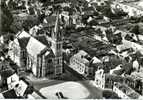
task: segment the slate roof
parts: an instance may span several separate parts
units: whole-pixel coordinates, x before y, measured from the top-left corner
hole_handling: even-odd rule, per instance
[[[18,38],[30,37],[30,34],[25,31],[21,31],[23,32],[19,32],[16,36]]]
[[[50,47],[50,45],[47,39],[46,40],[46,36],[35,36],[36,39],[48,47]]]
[[[14,99],[18,98],[14,90],[15,89],[11,89],[11,90],[6,91],[2,93],[4,97],[4,98],[9,99]]]
[[[132,89],[126,85],[124,84],[116,83],[119,89],[123,92],[131,99],[138,99],[140,95]]]
[[[19,44],[21,48],[26,48],[27,45],[29,41],[30,37],[26,37],[18,39]]]
[[[47,48],[47,46],[43,44],[39,41],[32,37],[31,37],[29,41],[29,44],[28,42],[26,49],[27,47],[27,51],[32,57],[33,55],[33,57],[38,55],[38,53],[39,55],[41,51]]]
[[[15,73],[13,70],[9,69],[10,70],[5,70],[0,73],[1,74],[1,78],[2,76],[5,80],[6,79]]]

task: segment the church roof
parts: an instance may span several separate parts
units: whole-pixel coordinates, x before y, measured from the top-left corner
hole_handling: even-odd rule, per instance
[[[40,51],[42,51],[48,47],[36,39],[32,37],[31,37],[28,44],[26,48],[27,48],[27,52],[32,56],[36,56],[42,52]]]
[[[27,45],[30,38],[29,37],[26,37],[18,39],[19,44],[21,48],[26,48]]]
[[[36,39],[48,47],[50,47],[50,45],[47,39],[46,40],[46,36],[35,36]]]
[[[30,37],[30,34],[25,31],[21,31],[23,32],[19,32],[16,36],[18,38]]]

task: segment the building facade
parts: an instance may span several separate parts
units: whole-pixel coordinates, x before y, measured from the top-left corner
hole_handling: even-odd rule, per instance
[[[116,94],[119,94],[117,95],[123,99],[143,99],[143,96],[142,96],[129,87],[127,85],[118,83],[114,83],[113,90]]]
[[[9,49],[8,54],[10,57],[10,59],[20,67],[20,70],[26,70],[26,69],[25,65],[26,67],[27,54],[26,46],[27,46],[30,36],[27,32],[23,31],[17,34],[15,39],[12,41],[10,41],[9,45]]]
[[[105,76],[104,71],[105,70],[101,69],[95,72],[95,81],[94,79],[96,87],[98,87],[102,89],[106,88],[105,87]]]
[[[141,7],[137,6],[133,3],[125,3],[115,2],[110,6],[114,9],[118,9],[123,10],[123,11],[128,13],[129,17],[133,17],[131,16],[135,17],[139,17],[143,16],[143,9]]]
[[[101,61],[97,58],[96,57],[92,57],[89,55],[88,54],[88,53],[82,50],[80,50],[77,54],[73,55],[70,59],[70,67],[74,70],[80,74],[84,75],[85,76],[93,76],[94,75],[94,71],[101,65]]]
[[[89,65],[89,61],[85,58],[83,57],[87,55],[88,54],[84,51],[79,51],[79,52],[70,58],[70,67],[74,70],[78,72],[80,74],[85,75],[87,72],[87,68]]]

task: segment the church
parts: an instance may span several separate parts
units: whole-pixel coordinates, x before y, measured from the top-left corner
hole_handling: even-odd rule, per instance
[[[29,34],[27,32],[24,37],[23,32],[19,33],[21,35],[19,35],[9,44],[13,44],[9,46],[9,53],[8,53],[11,59],[16,63],[18,62],[18,64],[21,68],[22,69],[27,70],[31,70],[33,74],[37,77],[55,77],[61,75],[63,72],[63,62],[62,47],[63,43],[62,38],[63,38],[62,33],[60,27],[60,20],[59,13],[57,13],[55,22],[54,27],[53,27],[51,32],[51,36],[44,35],[38,36],[27,35]],[[16,50],[19,52],[15,52],[15,48],[17,48]],[[20,42],[22,40],[25,42]]]

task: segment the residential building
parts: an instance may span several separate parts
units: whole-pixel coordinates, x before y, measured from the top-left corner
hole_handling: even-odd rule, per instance
[[[132,77],[137,80],[139,80],[139,83],[138,81],[135,89],[139,92],[139,93],[143,95],[143,77],[142,73],[143,71],[138,71],[140,72],[135,72],[131,73],[131,77]]]
[[[70,59],[70,66],[72,69],[76,71],[80,74],[87,76],[94,75],[94,70],[97,70],[102,64],[102,63],[98,58],[94,57],[93,58],[91,57],[90,56],[88,53],[82,50],[80,50],[77,54],[73,55]]]
[[[86,52],[82,50],[83,51],[80,51],[72,57],[70,59],[70,66],[76,71],[80,74],[84,75],[86,70],[87,70],[87,65],[88,67],[89,61],[85,58],[83,57],[87,55],[87,53]]]
[[[69,27],[71,23],[70,22],[71,19],[68,11],[61,11],[63,12],[59,15],[61,16],[62,20],[65,24],[67,27],[69,24]]]
[[[137,79],[132,76],[126,76],[124,77],[119,75],[115,75],[111,74],[113,75],[107,74],[105,74],[105,88],[107,88],[112,89],[115,82],[121,83],[122,84],[126,84],[132,88],[133,89],[140,94],[142,94],[143,93],[142,89],[143,85],[142,79],[141,81],[139,80],[141,79]],[[142,82],[140,83],[138,82]]]
[[[96,87],[98,87],[102,89],[106,88],[105,87],[105,77],[104,70],[102,69],[100,69],[96,71],[95,74],[95,81],[94,79]]]
[[[129,87],[127,85],[118,83],[114,83],[113,90],[116,94],[119,94],[117,95],[123,99],[143,99],[143,96],[142,96]]]
[[[116,1],[110,6],[114,9],[118,9],[123,10],[123,11],[128,13],[129,17],[132,17],[130,16],[135,17],[139,17],[143,16],[143,7],[139,5],[143,2],[137,2],[139,1],[135,2],[126,2],[128,3],[124,2],[120,2]]]
[[[15,92],[14,89],[10,89],[12,90],[7,90],[1,93],[0,94],[0,99],[17,99],[18,97]]]
[[[106,6],[106,2],[109,0],[90,0],[90,3],[97,3],[98,6]]]
[[[17,83],[18,85],[19,81],[19,77],[16,73],[7,78],[7,82],[8,88],[9,90],[14,88]]]
[[[23,97],[29,94],[30,93],[32,93],[28,91],[30,90],[29,89],[31,89],[28,82],[27,82],[24,80],[20,79],[18,75],[15,73],[14,74],[8,77],[7,80],[8,90],[10,90],[14,89],[15,93],[16,93],[17,97]],[[29,91],[33,91],[31,90]]]
[[[20,80],[18,84],[15,85],[14,89],[16,93],[17,96],[22,96],[23,97],[24,96],[26,91],[28,87],[28,85],[22,80]]]

